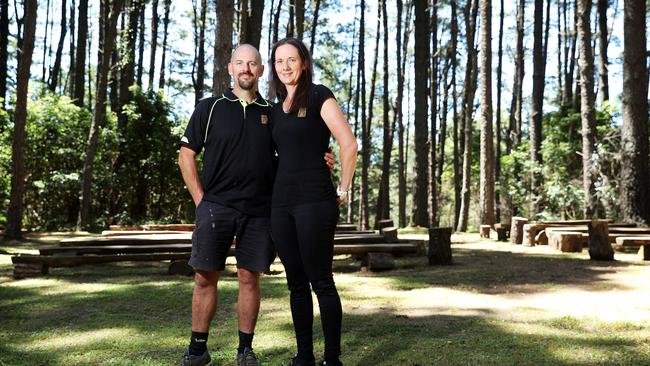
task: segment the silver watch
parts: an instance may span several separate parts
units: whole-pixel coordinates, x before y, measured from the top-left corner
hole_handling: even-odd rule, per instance
[[[348,192],[347,190],[343,190],[340,186],[338,187],[337,188],[337,196],[339,197],[343,197],[347,196]]]

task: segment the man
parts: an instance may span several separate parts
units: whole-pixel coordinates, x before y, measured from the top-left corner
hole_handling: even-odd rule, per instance
[[[196,206],[196,226],[192,238],[192,252],[189,263],[195,270],[195,283],[192,301],[192,335],[179,366],[202,366],[213,365],[207,346],[209,327],[217,308],[217,285],[232,243],[235,237],[239,293],[237,307],[239,330],[239,346],[237,352],[237,365],[254,366],[259,364],[251,345],[260,305],[260,273],[268,270],[275,257],[275,253],[269,230],[270,201],[274,176],[274,151],[269,123],[271,105],[257,93],[257,82],[265,70],[258,50],[251,45],[243,44],[236,48],[228,65],[228,71],[234,82],[233,88],[219,97],[206,98],[197,105],[179,145],[179,165],[186,186]],[[195,157],[203,150],[203,181],[199,178]],[[333,156],[326,154],[328,165],[333,166]]]

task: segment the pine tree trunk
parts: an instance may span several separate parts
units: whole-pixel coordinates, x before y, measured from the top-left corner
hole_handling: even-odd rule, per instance
[[[296,38],[302,40],[304,32],[304,26],[305,0],[295,0],[295,28]]]
[[[608,25],[607,18],[608,0],[598,0],[598,12],[599,34],[599,86],[601,102],[609,101],[608,60],[607,54],[608,50]]]
[[[297,0],[289,0],[289,13],[287,26],[286,31],[286,37],[295,37],[295,1]]]
[[[57,47],[54,65],[51,71],[50,76],[50,81],[48,86],[51,91],[54,92],[58,85],[60,71],[61,65],[62,54],[65,38],[67,32],[66,17],[67,7],[66,0],[62,0],[61,11],[60,36],[59,41]]]
[[[283,1],[284,0],[279,0],[279,3],[275,12],[273,16],[273,35],[272,44],[276,43],[278,40],[279,24],[279,20],[281,12]]]
[[[240,1],[241,26],[240,33],[240,44],[247,43],[252,45],[257,48],[259,48],[262,26],[262,18],[264,7],[264,0],[250,0],[250,4],[246,1]]]
[[[481,51],[479,52],[480,58],[481,91],[480,148],[480,158],[479,219],[480,225],[494,225],[495,221],[494,212],[494,153],[493,144],[494,139],[492,125],[492,102],[491,77],[492,73],[491,60],[491,23],[492,13],[490,0],[481,0],[481,26],[480,43]]]
[[[429,190],[428,157],[429,153],[428,134],[428,90],[427,85],[430,51],[430,34],[428,6],[428,0],[414,0],[415,16],[415,45],[414,64],[415,110],[414,114],[415,152],[416,167],[415,172],[415,188],[413,198],[413,224],[422,227],[429,227],[428,200]]]
[[[476,22],[478,10],[478,0],[471,1],[473,2],[468,2],[465,8],[466,39],[467,49],[467,61],[465,81],[465,91],[462,117],[464,126],[464,138],[460,138],[464,141],[463,154],[463,168],[461,200],[461,208],[459,217],[457,231],[466,231],[468,226],[468,221],[470,201],[471,173],[472,157],[473,103],[475,95],[477,78],[477,52],[474,46],[474,37],[476,29]]]
[[[122,6],[122,0],[114,0],[110,3],[106,0],[104,13],[106,13],[103,28],[103,43],[99,45],[98,53],[101,57],[101,61],[98,67],[98,80],[97,91],[93,113],[93,120],[90,129],[84,160],[82,179],[82,189],[79,216],[77,222],[77,228],[82,229],[90,224],[90,207],[92,200],[91,190],[92,184],[94,160],[97,150],[100,132],[103,125],[106,108],[105,104],[106,98],[108,75],[109,69],[111,68],[110,59],[114,44],[117,22]]]
[[[153,89],[154,85],[155,65],[157,48],[158,38],[158,27],[159,23],[158,8],[158,0],[152,0],[152,8],[151,31],[150,50],[150,54],[148,74],[148,88]]]
[[[45,24],[43,38],[43,52],[42,73],[41,82],[44,83],[46,82],[47,57],[48,53],[47,51],[48,47],[48,37],[51,31],[50,20],[50,7],[51,1],[47,0],[45,8],[46,10]]]
[[[590,17],[592,4],[592,0],[578,0],[577,5],[578,9],[578,31],[579,53],[580,61],[579,66],[581,85],[581,105],[582,139],[583,183],[583,188],[585,196],[585,218],[597,218],[597,201],[595,187],[596,176],[593,165],[592,156],[595,150],[596,132],[594,97],[594,74],[593,55],[591,47],[591,40]]]
[[[74,76],[75,64],[75,46],[76,24],[76,1],[72,0],[70,6],[70,32],[69,55],[69,70],[65,84],[65,93],[71,97],[73,97]]]
[[[623,119],[621,129],[622,164],[621,169],[621,212],[624,220],[646,226],[650,225],[650,180],[648,154],[648,105],[647,101],[648,85],[648,74],[646,66],[646,2],[642,0],[625,0],[624,5],[624,34],[622,111]]]
[[[389,196],[390,178],[390,168],[393,137],[393,133],[389,119],[389,112],[390,108],[388,95],[389,87],[388,72],[383,72],[383,93],[382,97],[383,107],[383,134],[382,157],[382,169],[376,208],[375,224],[384,219],[390,219],[390,201]],[[383,28],[383,69],[388,71],[388,25],[386,5],[386,0],[381,0],[381,13]]]
[[[136,78],[136,82],[139,87],[142,88],[143,65],[143,61],[145,44],[145,29],[146,31],[145,22],[145,17],[146,3],[142,2],[138,4],[139,21],[137,29],[138,29],[138,60]]]
[[[78,106],[84,106],[85,84],[86,49],[88,33],[88,0],[80,0],[78,10],[78,29],[76,53],[75,59],[74,82],[73,94],[75,102]]]
[[[198,21],[198,38],[195,38],[195,46],[198,50],[196,72],[196,76],[193,75],[193,83],[195,95],[195,106],[203,98],[203,94],[205,74],[205,23],[207,7],[207,0],[201,0],[200,18]]]
[[[437,155],[436,142],[437,136],[436,119],[438,114],[437,110],[438,82],[438,62],[437,51],[438,47],[437,30],[437,0],[433,0],[431,8],[430,31],[431,42],[430,42],[432,49],[430,53],[430,87],[431,119],[430,138],[429,136],[430,146],[430,157],[429,192],[429,218],[428,216],[429,227],[433,227],[437,226],[438,201],[436,173],[437,169],[436,163]]]
[[[502,137],[501,106],[502,86],[503,54],[504,0],[500,0],[500,7],[499,25],[498,48],[497,75],[497,91],[496,114],[496,128],[495,165],[495,222],[501,222],[501,207],[505,206],[501,202],[502,195],[501,194],[503,187],[501,184],[501,145]],[[508,193],[504,191],[504,196]]]
[[[311,30],[310,52],[313,56],[313,52],[315,44],[316,37],[316,33],[315,33],[318,22],[319,13],[321,1],[319,0],[315,0],[315,5],[312,23]]]
[[[452,87],[453,103],[452,107],[453,111],[453,160],[454,182],[454,218],[453,225],[454,231],[458,226],[461,203],[461,187],[462,179],[460,167],[459,126],[458,122],[459,118],[457,107],[457,97],[458,97],[456,85],[457,59],[458,26],[457,17],[457,0],[451,0],[451,46],[450,50],[451,56],[452,74],[451,83]]]
[[[0,100],[0,109],[5,109],[5,101],[7,89],[8,44],[9,30],[9,5],[8,0],[0,0]]]
[[[213,75],[213,84],[212,91],[214,96],[220,95],[227,90],[230,85],[230,77],[227,71],[227,67],[232,51],[232,37],[223,35],[232,35],[233,29],[234,5],[233,0],[222,1],[220,0],[216,2],[216,13],[217,25],[215,37]]]
[[[361,179],[360,196],[361,202],[360,211],[360,215],[362,230],[368,230],[370,226],[369,220],[370,216],[369,205],[369,176],[368,178],[370,163],[371,141],[371,133],[376,87],[377,70],[380,32],[381,7],[378,7],[378,12],[376,28],[375,50],[373,62],[370,91],[368,110],[368,118],[362,121],[362,160]]]
[[[125,134],[127,119],[126,114],[122,112],[123,107],[131,100],[130,86],[134,84],[135,80],[135,53],[139,19],[139,2],[142,0],[130,0],[128,8],[128,17],[127,24],[122,33],[124,38],[121,50],[125,51],[120,56],[121,58],[119,98],[118,112],[118,133]]]
[[[541,150],[542,134],[543,103],[544,83],[544,71],[545,67],[544,60],[543,28],[544,0],[535,0],[534,15],[534,35],[533,58],[533,77],[530,130],[530,160],[538,164],[542,164]],[[531,215],[536,215],[539,209],[541,190],[541,177],[532,170],[530,178],[531,182],[531,199],[530,203]]]
[[[398,134],[398,223],[399,227],[406,227],[406,176],[404,155],[405,151],[404,142],[404,132],[403,111],[402,107],[404,86],[404,70],[402,66],[405,56],[402,52],[402,41],[405,35],[402,32],[402,18],[403,4],[402,0],[397,0],[396,46],[397,58],[396,56],[397,78],[397,93],[395,106]],[[405,26],[405,33],[408,26]]]
[[[17,73],[16,99],[12,145],[12,162],[10,199],[7,211],[7,226],[5,232],[5,239],[22,239],[23,197],[26,184],[25,179],[26,175],[25,158],[25,145],[27,134],[26,130],[28,89],[34,44],[37,12],[37,0],[24,0],[24,20],[25,24],[20,62]]]
[[[163,39],[161,60],[160,73],[159,80],[158,89],[164,89],[166,78],[165,80],[166,58],[167,44],[168,34],[169,16],[171,4],[171,0],[164,0],[164,6],[163,31]]]

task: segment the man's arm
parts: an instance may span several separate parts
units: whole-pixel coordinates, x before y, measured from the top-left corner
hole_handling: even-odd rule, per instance
[[[178,162],[184,182],[197,208],[204,194],[202,184],[198,175],[198,171],[195,158],[196,152],[188,147],[180,146]]]

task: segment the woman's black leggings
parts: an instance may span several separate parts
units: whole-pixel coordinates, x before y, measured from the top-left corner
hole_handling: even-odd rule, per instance
[[[325,343],[324,355],[326,360],[337,360],[340,353],[340,347],[342,312],[341,302],[332,275],[333,239],[339,213],[339,209],[336,201],[332,200],[285,207],[273,208],[271,215],[271,231],[279,255],[285,268],[290,297],[291,310],[296,336],[299,360],[313,360],[312,326],[313,322],[313,307],[310,284],[317,296],[320,311]]]

